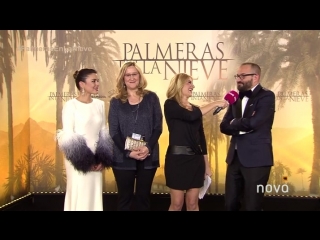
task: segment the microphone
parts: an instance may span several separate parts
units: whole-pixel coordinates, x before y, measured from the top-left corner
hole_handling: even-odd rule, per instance
[[[230,105],[235,103],[239,97],[239,96],[238,92],[237,92],[233,90],[232,90],[226,94],[224,98]],[[213,115],[214,115],[220,112],[223,108],[221,107],[217,107],[213,113]]]

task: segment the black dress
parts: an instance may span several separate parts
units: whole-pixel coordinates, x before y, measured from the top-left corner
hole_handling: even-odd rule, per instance
[[[203,187],[205,170],[205,164],[203,155],[207,154],[206,140],[205,138],[202,119],[202,114],[198,106],[193,106],[193,110],[190,111],[180,106],[175,100],[167,99],[164,104],[164,113],[169,133],[169,145],[166,153],[165,162],[165,174],[166,184],[170,189],[185,190],[193,188],[198,188]],[[172,154],[170,150],[169,150],[171,146],[187,146],[191,148],[195,154],[191,155]]]

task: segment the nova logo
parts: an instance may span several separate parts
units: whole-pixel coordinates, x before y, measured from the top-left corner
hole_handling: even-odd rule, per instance
[[[257,193],[266,193],[264,192],[269,193],[276,192],[276,193],[280,192],[280,189],[282,193],[288,193],[289,191],[289,186],[286,184],[279,185],[275,185],[267,184],[264,188],[264,186],[260,184],[261,185],[257,185]]]

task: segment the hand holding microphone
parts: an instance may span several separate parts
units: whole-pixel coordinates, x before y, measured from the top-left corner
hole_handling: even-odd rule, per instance
[[[239,96],[238,92],[237,92],[233,90],[232,90],[226,94],[224,98],[224,100],[226,100],[230,105],[235,103],[239,97]],[[220,112],[223,108],[224,107],[217,107],[213,113],[213,115],[214,115]]]

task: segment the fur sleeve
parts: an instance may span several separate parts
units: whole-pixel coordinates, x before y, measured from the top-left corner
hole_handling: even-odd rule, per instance
[[[99,134],[99,141],[98,139],[95,155],[97,164],[98,163],[102,163],[106,168],[110,168],[111,166],[113,155],[113,142],[110,135],[109,134],[108,128],[105,128],[101,130]]]
[[[76,170],[80,171],[85,173],[89,171],[93,164],[95,164],[95,157],[93,153],[89,147],[87,146],[86,141],[84,137],[78,134],[74,133],[67,133],[62,130],[58,130],[56,135],[56,139],[58,142],[59,149],[64,153],[67,160],[69,160]]]

